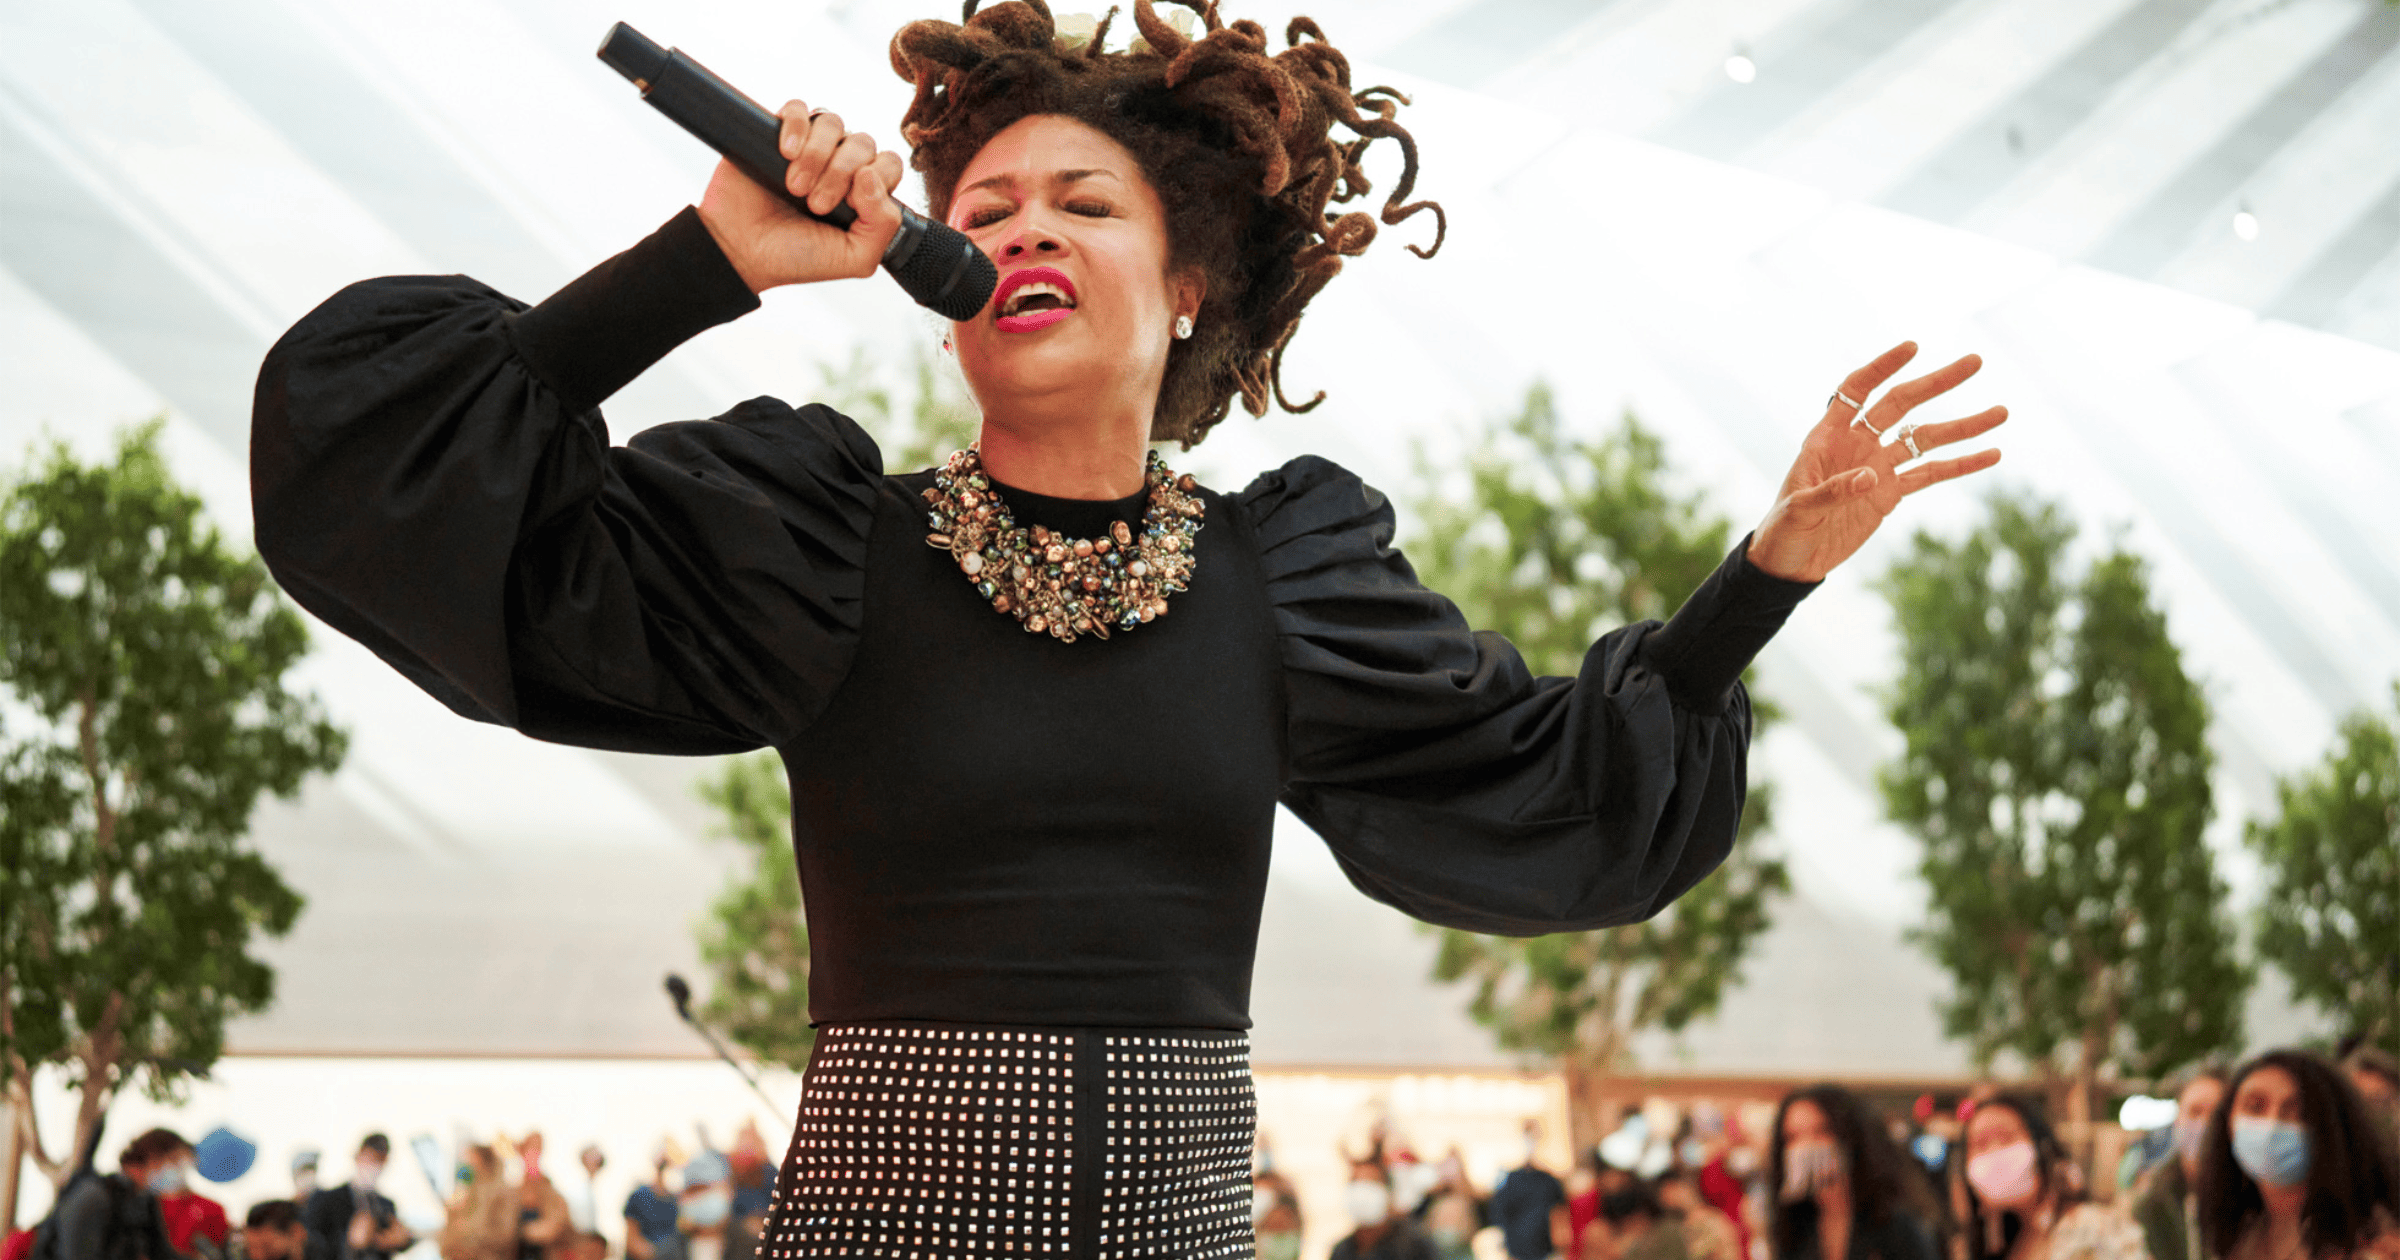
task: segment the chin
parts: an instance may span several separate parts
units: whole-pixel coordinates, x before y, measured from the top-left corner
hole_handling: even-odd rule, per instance
[[[987,388],[1005,394],[1041,394],[1087,387],[1097,379],[1125,371],[1129,356],[1106,354],[1086,338],[1045,332],[1033,334],[989,333],[970,364],[961,362],[972,382],[980,382],[979,395]]]

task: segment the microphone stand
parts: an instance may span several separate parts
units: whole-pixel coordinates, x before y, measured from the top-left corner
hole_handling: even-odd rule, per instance
[[[737,1061],[715,1032],[695,1018],[689,1009],[690,988],[680,975],[671,973],[665,979],[665,987],[680,1019],[700,1034],[714,1050],[720,1059],[736,1072],[768,1109],[771,1117],[782,1116],[782,1111],[764,1092],[759,1079]]]

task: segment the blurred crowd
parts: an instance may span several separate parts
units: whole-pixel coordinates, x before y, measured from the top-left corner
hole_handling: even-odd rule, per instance
[[[2139,1134],[2111,1161],[2087,1133],[2067,1141],[2039,1094],[1980,1088],[1949,1109],[1924,1096],[1902,1117],[1838,1085],[1821,1084],[1786,1094],[1758,1133],[1713,1105],[1693,1105],[1667,1133],[1639,1113],[1560,1172],[1542,1167],[1538,1127],[1528,1122],[1521,1161],[1484,1190],[1472,1180],[1456,1146],[1432,1161],[1378,1130],[1365,1152],[1346,1152],[1345,1235],[1330,1260],[2065,1260],[2400,1260],[2400,1063],[2370,1047],[2336,1060],[2305,1050],[2275,1050],[2235,1067],[2206,1065],[2175,1083],[2173,1122]],[[1263,1144],[1252,1183],[1260,1260],[1296,1260],[1303,1248],[1301,1197]]]
[[[1539,1128],[1528,1122],[1517,1162],[1479,1185],[1456,1145],[1430,1159],[1380,1129],[1344,1157],[1343,1235],[1330,1260],[2400,1260],[2400,1063],[2369,1047],[2337,1061],[2306,1050],[2275,1050],[2235,1067],[2203,1066],[2176,1083],[2173,1122],[2135,1135],[2122,1153],[2058,1126],[2037,1094],[1985,1088],[1948,1107],[1927,1096],[1897,1115],[1839,1085],[1814,1085],[1744,1112],[1703,1104],[1672,1110],[1672,1124],[1638,1111],[1564,1170],[1543,1167]],[[554,1179],[540,1133],[458,1142],[446,1162],[428,1137],[411,1143],[426,1177],[449,1181],[440,1225],[420,1237],[387,1194],[392,1145],[381,1133],[364,1137],[341,1184],[319,1185],[316,1152],[294,1158],[292,1194],[248,1205],[238,1224],[201,1186],[242,1176],[256,1150],[221,1129],[194,1145],[167,1128],[144,1132],[121,1150],[114,1173],[88,1168],[69,1181],[48,1219],[7,1239],[0,1260],[385,1260],[428,1245],[444,1260],[656,1260],[757,1260],[775,1171],[758,1129],[746,1125],[725,1148],[663,1141],[648,1154],[647,1177],[620,1206],[622,1247],[612,1247],[595,1189],[606,1154],[588,1146]],[[1251,1203],[1260,1260],[1298,1260],[1303,1246],[1302,1196],[1261,1141]]]
[[[337,1185],[318,1184],[319,1153],[305,1150],[292,1160],[293,1193],[249,1205],[236,1228],[224,1205],[202,1193],[203,1181],[229,1181],[246,1171],[255,1149],[221,1129],[194,1145],[171,1129],[148,1130],[123,1148],[113,1174],[89,1167],[70,1178],[47,1219],[8,1238],[0,1260],[388,1260],[430,1241],[441,1260],[613,1260],[595,1188],[607,1157],[597,1146],[585,1146],[564,1179],[549,1175],[541,1133],[459,1142],[439,1228],[420,1238],[385,1190],[393,1145],[383,1133],[367,1134],[351,1158],[349,1180]],[[756,1126],[746,1124],[724,1151],[703,1140],[689,1151],[670,1138],[651,1151],[647,1178],[621,1205],[623,1260],[754,1260],[772,1196],[773,1167]],[[431,1178],[438,1155],[428,1137],[417,1156]]]

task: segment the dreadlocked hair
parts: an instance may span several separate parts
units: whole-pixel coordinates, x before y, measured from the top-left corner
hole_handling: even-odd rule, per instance
[[[1435,201],[1409,201],[1419,168],[1415,140],[1392,117],[1407,98],[1389,87],[1351,88],[1349,62],[1310,18],[1293,18],[1285,32],[1286,50],[1270,55],[1266,30],[1254,21],[1222,22],[1215,0],[1169,0],[1197,15],[1203,32],[1191,38],[1160,17],[1152,0],[1133,0],[1139,39],[1125,52],[1103,50],[1114,7],[1082,45],[1061,38],[1045,0],[1007,0],[979,12],[980,0],[965,0],[962,25],[922,19],[899,30],[890,45],[893,69],[917,89],[901,127],[937,218],[946,218],[959,176],[990,138],[1024,117],[1057,114],[1089,125],[1130,151],[1165,207],[1171,268],[1198,268],[1206,290],[1192,337],[1171,344],[1151,436],[1193,447],[1228,413],[1235,395],[1253,416],[1265,415],[1270,398],[1294,414],[1314,409],[1324,393],[1297,404],[1282,392],[1281,359],[1308,302],[1386,226],[1432,210],[1436,232],[1431,248],[1407,247],[1419,257],[1432,257],[1446,236],[1446,217]],[[1380,138],[1397,142],[1404,168],[1378,214],[1328,209],[1371,192],[1360,161]]]

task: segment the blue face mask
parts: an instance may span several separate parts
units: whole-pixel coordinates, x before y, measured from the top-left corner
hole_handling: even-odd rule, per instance
[[[730,1214],[731,1198],[729,1191],[712,1188],[684,1200],[679,1207],[682,1220],[703,1229],[724,1225]]]
[[[2236,1163],[2255,1180],[2265,1185],[2283,1187],[2298,1185],[2306,1178],[2311,1163],[2307,1131],[2298,1125],[2261,1117],[2243,1116],[2232,1120],[2231,1149]]]

